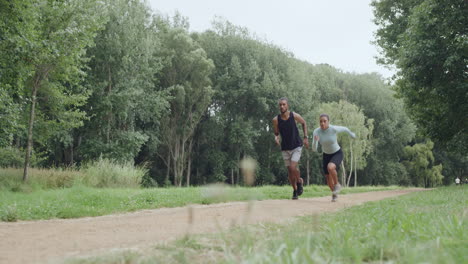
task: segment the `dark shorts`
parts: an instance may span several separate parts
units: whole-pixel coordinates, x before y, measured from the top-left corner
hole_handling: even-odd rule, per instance
[[[326,175],[329,174],[328,169],[328,163],[334,163],[336,166],[336,170],[339,170],[339,167],[341,163],[343,160],[343,153],[341,147],[338,151],[332,154],[329,154],[323,153],[323,168],[324,172]]]

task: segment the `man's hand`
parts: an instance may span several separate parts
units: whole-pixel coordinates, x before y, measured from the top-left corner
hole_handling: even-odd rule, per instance
[[[279,136],[275,135],[275,143],[278,145],[280,145]]]
[[[308,139],[309,138],[305,137],[303,143],[304,141],[304,144],[308,150],[309,144]]]

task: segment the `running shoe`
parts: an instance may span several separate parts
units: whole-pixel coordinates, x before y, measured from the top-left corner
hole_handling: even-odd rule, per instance
[[[336,202],[338,197],[337,194],[332,194],[332,201],[331,199],[332,202]]]
[[[302,195],[303,193],[303,184],[298,182],[297,185],[297,192],[298,196]]]
[[[295,200],[299,199],[298,198],[297,191],[295,190],[294,189],[292,199]]]
[[[332,193],[334,194],[338,194],[341,190],[341,188],[342,188],[340,184],[339,183],[335,185],[334,190]]]

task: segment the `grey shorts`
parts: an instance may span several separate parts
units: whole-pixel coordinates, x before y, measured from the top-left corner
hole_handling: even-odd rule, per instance
[[[299,162],[301,155],[302,150],[302,146],[300,147],[298,147],[292,150],[290,150],[282,151],[282,155],[285,163],[285,166],[290,166],[291,161],[295,162]]]

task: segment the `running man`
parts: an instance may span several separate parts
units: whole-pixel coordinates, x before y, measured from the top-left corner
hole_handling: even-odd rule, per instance
[[[337,134],[343,132],[347,132],[352,138],[356,138],[355,134],[345,127],[330,125],[329,120],[329,116],[326,114],[321,114],[319,118],[320,122],[320,127],[315,129],[313,133],[312,151],[317,151],[318,145],[319,142],[321,144],[323,153],[323,168],[328,186],[332,192],[332,202],[336,202],[339,193],[341,189],[341,186],[338,181],[337,172],[343,159],[343,153],[337,141]]]
[[[293,188],[293,194],[292,199],[296,201],[303,192],[303,180],[300,176],[300,173],[297,167],[301,154],[303,142],[308,149],[307,125],[305,121],[299,114],[289,111],[288,99],[284,97],[279,100],[279,106],[280,114],[273,118],[273,125],[276,144],[281,146],[282,154],[285,164],[288,169],[288,178],[290,183]],[[299,122],[302,126],[304,138],[304,143],[299,134],[296,122]],[[281,143],[279,138],[281,134]]]

